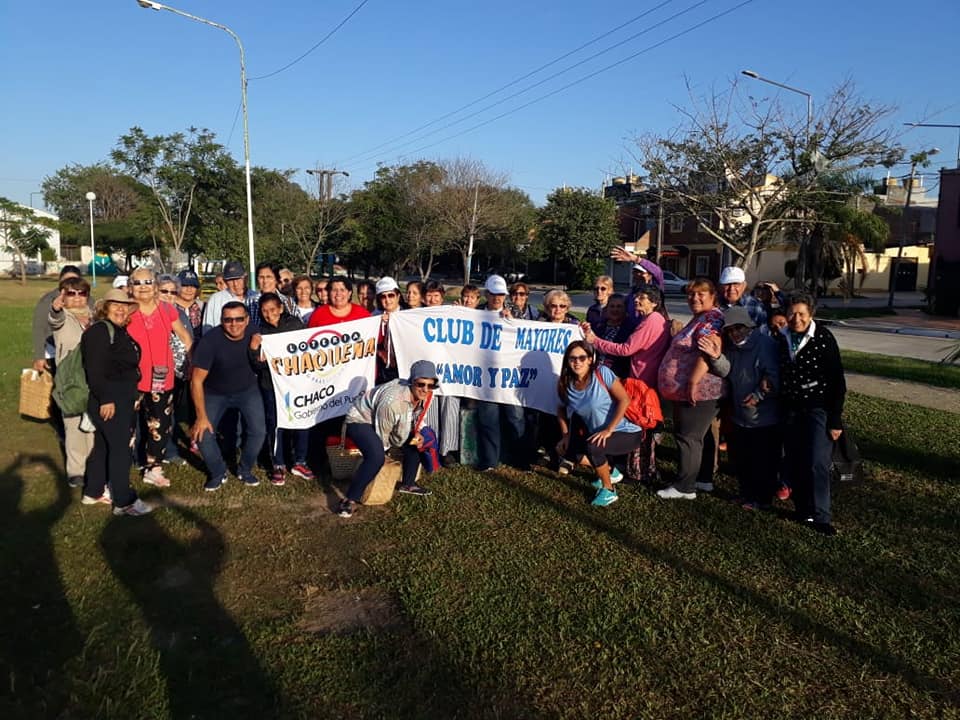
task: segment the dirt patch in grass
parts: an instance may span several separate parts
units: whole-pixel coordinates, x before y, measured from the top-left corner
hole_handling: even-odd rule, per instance
[[[328,634],[344,634],[358,629],[379,630],[395,628],[401,625],[402,617],[398,604],[387,592],[379,588],[348,589],[323,592],[317,587],[310,585],[307,589],[309,596],[305,604],[303,616],[298,623],[298,627],[307,633]]]

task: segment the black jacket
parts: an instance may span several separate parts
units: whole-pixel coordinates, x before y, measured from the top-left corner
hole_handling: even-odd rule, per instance
[[[90,391],[90,395],[97,405],[129,401],[136,396],[140,373],[139,369],[140,347],[127,332],[125,328],[114,325],[113,342],[107,326],[109,319],[92,324],[81,336],[81,349],[87,381]]]
[[[790,357],[788,336],[781,333],[777,338],[780,361],[780,395],[786,411],[796,410],[823,409],[827,412],[827,429],[840,429],[846,388],[839,348],[833,334],[822,324],[816,324],[813,336],[799,351],[792,361]]]

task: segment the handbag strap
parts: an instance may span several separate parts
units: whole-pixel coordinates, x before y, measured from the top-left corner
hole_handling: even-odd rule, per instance
[[[431,390],[428,394],[423,409],[414,424],[413,433],[418,433],[425,419],[425,416],[433,399],[433,391]]]

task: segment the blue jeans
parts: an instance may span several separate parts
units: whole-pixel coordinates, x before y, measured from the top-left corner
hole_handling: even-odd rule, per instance
[[[264,406],[258,387],[255,383],[242,392],[227,395],[205,394],[206,415],[215,432],[208,432],[203,435],[198,444],[211,478],[222,478],[226,476],[227,468],[215,434],[221,419],[227,411],[233,409],[239,411],[245,430],[245,436],[238,464],[238,476],[243,477],[250,475],[255,465],[259,452],[263,445],[265,436]]]
[[[533,441],[528,434],[524,407],[483,401],[477,401],[477,440],[478,468],[482,470],[495,467],[502,462],[513,463],[521,467],[529,463]]]
[[[268,454],[273,468],[285,466],[284,450],[285,438],[289,435],[292,439],[294,455],[294,464],[307,464],[309,430],[303,429],[299,430],[278,428],[275,397],[273,389],[267,390],[260,388],[263,400],[266,429],[265,449]]]
[[[362,460],[352,479],[347,491],[347,498],[354,502],[360,502],[366,488],[375,478],[384,465],[385,455],[382,439],[376,434],[373,425],[364,423],[346,423],[346,435],[357,447],[361,453]],[[402,470],[402,485],[412,485],[415,481],[420,461],[419,452],[416,447],[405,443],[403,447]]]
[[[790,477],[794,503],[799,518],[813,517],[816,523],[831,523],[831,481],[833,441],[828,434],[826,411],[822,409],[788,410],[784,419],[784,432],[785,464]]]

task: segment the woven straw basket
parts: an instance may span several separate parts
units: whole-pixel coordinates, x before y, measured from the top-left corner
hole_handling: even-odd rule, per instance
[[[50,407],[53,379],[49,372],[38,372],[32,369],[23,369],[21,374],[19,408],[19,414],[40,420],[46,420],[50,418]]]
[[[339,444],[327,445],[326,450],[333,480],[340,481],[351,478],[363,458],[360,452],[355,446],[347,447],[346,430],[345,422],[342,429]]]

